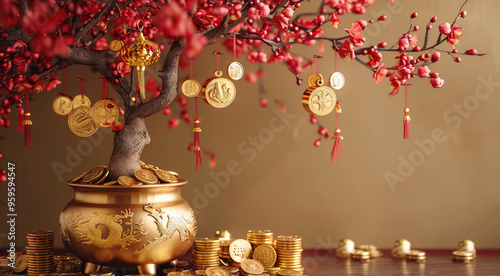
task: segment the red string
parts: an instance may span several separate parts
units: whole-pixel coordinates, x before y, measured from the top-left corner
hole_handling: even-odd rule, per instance
[[[217,54],[217,71],[220,71],[220,54]]]
[[[66,69],[67,68],[63,67],[63,94],[65,95],[67,94],[66,91],[67,93],[66,86],[67,88],[66,83]]]
[[[102,99],[105,99],[106,97],[106,81],[105,77],[101,77],[102,79]]]
[[[190,79],[193,79],[193,64],[192,57],[189,57],[190,63]]]
[[[236,32],[233,32],[233,62],[235,62],[237,58],[236,55]]]
[[[110,99],[109,98],[109,83],[106,79],[106,98]]]
[[[334,51],[334,72],[337,72],[337,51]]]
[[[83,99],[84,93],[84,83],[85,79],[79,78],[80,79],[76,79],[80,82],[80,94],[82,98],[82,102],[84,101],[84,97]]]

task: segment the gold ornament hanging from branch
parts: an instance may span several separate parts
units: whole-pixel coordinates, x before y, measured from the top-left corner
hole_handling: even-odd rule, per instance
[[[126,45],[121,50],[121,55],[124,61],[128,64],[136,67],[138,75],[138,79],[141,97],[143,101],[145,98],[145,67],[153,64],[157,62],[161,54],[161,52],[158,45],[146,39],[145,38],[142,32],[142,27],[141,27],[138,34],[137,38],[131,43]]]

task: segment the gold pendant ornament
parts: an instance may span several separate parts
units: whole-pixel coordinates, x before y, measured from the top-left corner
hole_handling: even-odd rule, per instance
[[[76,95],[73,99],[72,103],[73,105],[73,109],[75,109],[81,106],[91,107],[91,102],[89,98],[87,96],[83,95]]]
[[[145,97],[145,66],[151,65],[157,62],[161,54],[161,52],[156,44],[148,40],[146,40],[142,32],[142,26],[135,40],[121,49],[121,55],[124,61],[128,64],[136,67],[138,74],[138,80],[141,93],[141,97],[144,101]]]
[[[73,109],[69,115],[68,120],[68,124],[71,131],[76,135],[82,137],[88,137],[92,135],[97,131],[99,127],[94,121],[92,117],[92,108],[86,105],[82,105],[78,107]]]
[[[99,101],[95,103],[92,109],[92,117],[96,124],[97,124],[101,127],[111,127],[113,123],[117,121],[120,115],[118,107],[114,101],[109,99],[105,99]]]
[[[307,79],[307,84],[308,82],[309,87],[318,87],[323,85],[324,84],[324,80],[322,75],[319,73],[313,73],[309,75]]]
[[[305,110],[310,113],[321,116],[327,115],[331,113],[335,108],[337,100],[336,94],[331,88],[324,86],[320,86],[318,87],[309,87],[304,93],[302,97],[302,104]]]
[[[184,95],[188,97],[194,97],[198,96],[201,91],[201,86],[199,82],[193,79],[189,79],[185,81],[184,81],[181,87],[181,90]]]
[[[334,89],[338,90],[343,88],[345,84],[345,78],[342,73],[338,72],[335,72],[331,74],[329,80],[330,86]]]
[[[203,86],[201,91],[203,99],[209,104],[217,108],[224,108],[230,105],[234,101],[236,93],[235,87],[233,83],[229,80],[225,78],[222,78],[222,71],[215,71],[215,77],[212,77],[206,80]]]
[[[234,80],[238,80],[242,78],[244,74],[244,69],[241,63],[235,61],[231,63],[230,63],[228,67],[228,75]]]
[[[52,106],[55,113],[59,115],[66,115],[70,114],[73,109],[73,105],[72,101],[69,97],[65,96],[58,96],[58,97],[54,99]]]

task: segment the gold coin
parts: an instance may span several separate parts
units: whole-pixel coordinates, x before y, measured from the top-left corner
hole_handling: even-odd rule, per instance
[[[314,88],[322,85],[324,81],[323,77],[321,74],[317,73],[313,73],[309,75],[307,79],[307,84],[308,82],[309,87],[313,87]]]
[[[135,177],[140,181],[141,181],[146,184],[153,184],[157,183],[158,179],[156,176],[152,171],[143,169],[139,169],[134,172]]]
[[[207,276],[228,276],[230,275],[229,272],[221,268],[217,267],[210,267],[212,268],[208,268],[205,272]]]
[[[308,112],[316,115],[323,116],[331,113],[335,108],[337,100],[335,92],[330,88],[325,86],[321,86],[316,88],[310,87],[305,91],[302,97],[302,102],[304,109]]]
[[[230,255],[232,260],[239,263],[244,259],[248,259],[250,255],[252,250],[251,244],[247,241],[242,239],[236,239],[236,240],[232,242],[229,249],[230,251]]]
[[[77,107],[70,112],[68,119],[68,124],[71,131],[76,135],[82,137],[87,137],[93,135],[99,128],[92,118],[92,110],[89,106],[82,105]]]
[[[60,96],[56,98],[55,98],[52,105],[54,112],[59,115],[66,115],[70,114],[73,109],[73,105],[72,100],[68,97],[64,96]]]
[[[424,251],[416,250],[411,250],[407,253],[405,253],[405,258],[409,260],[424,260],[426,257],[426,253]]]
[[[301,273],[300,271],[294,270],[281,269],[277,271],[277,275],[300,275]]]
[[[181,90],[184,95],[188,97],[197,97],[201,90],[201,86],[199,82],[193,79],[189,79],[185,81],[184,81],[181,87]]]
[[[370,257],[370,253],[367,251],[361,249],[357,249],[350,253],[350,257],[353,259],[369,259]]]
[[[106,166],[102,166],[104,170],[103,175],[98,180],[93,183],[95,184],[102,184],[106,179],[109,174],[109,168]]]
[[[112,40],[109,45],[109,49],[114,52],[117,52],[121,50],[124,46],[124,42],[120,40]]]
[[[126,186],[131,185],[133,183],[137,182],[137,179],[133,177],[129,176],[120,176],[117,181],[118,183],[118,184]]]
[[[178,180],[177,176],[174,175],[167,171],[160,169],[154,169],[153,171],[159,179],[169,183],[174,183],[178,182]]]
[[[118,106],[116,104],[113,100],[106,99],[96,102],[92,108],[92,117],[96,124],[102,127],[111,127],[113,123],[117,121],[120,115]]]
[[[263,272],[264,271],[264,267],[259,261],[251,259],[243,259],[241,262],[241,267],[244,272],[251,274],[259,274]]]
[[[109,186],[117,184],[119,182],[116,180],[108,182],[101,184],[104,186]]]
[[[91,183],[99,179],[104,174],[105,170],[106,169],[102,166],[97,166],[88,171],[82,178],[83,182],[87,183]]]
[[[333,72],[335,73],[332,73],[329,79],[330,85],[333,89],[338,89],[336,90],[343,88],[345,84],[345,79],[342,73],[338,72]]]
[[[89,98],[87,96],[79,94],[74,97],[72,102],[73,106],[73,109],[79,108],[78,107],[83,105],[84,106],[91,107],[91,102]]]
[[[229,79],[213,77],[206,80],[203,86],[201,91],[203,99],[209,104],[217,108],[223,108],[228,106],[234,101],[236,94],[235,86]]]
[[[268,245],[260,245],[254,250],[253,255],[253,259],[258,261],[266,268],[272,267],[275,263],[277,258],[277,256],[276,252],[272,246]]]
[[[228,75],[234,80],[238,80],[242,78],[244,74],[244,69],[242,65],[238,62],[234,61],[235,62],[230,63],[228,67]]]

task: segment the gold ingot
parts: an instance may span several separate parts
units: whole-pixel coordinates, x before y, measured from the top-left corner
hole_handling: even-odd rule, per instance
[[[321,116],[327,115],[331,113],[335,108],[337,100],[336,94],[331,88],[324,86],[318,87],[310,87],[303,93],[302,98],[302,104],[305,110],[310,113]]]
[[[405,257],[407,260],[416,261],[421,261],[426,259],[426,254],[424,251],[416,250],[410,250],[409,252],[405,253]]]
[[[466,262],[474,260],[475,256],[473,252],[467,251],[455,251],[451,254],[453,254],[453,260],[458,261]]]

